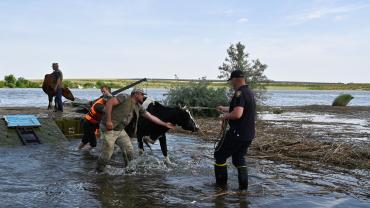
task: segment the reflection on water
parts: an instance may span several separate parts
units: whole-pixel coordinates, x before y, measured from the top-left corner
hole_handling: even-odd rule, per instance
[[[318,105],[330,105],[337,96],[343,93],[349,93],[355,97],[350,103],[349,105],[358,106],[370,106],[370,91],[329,91],[325,90],[321,91],[313,90],[271,90],[266,92],[266,97],[267,99],[265,103],[270,106],[287,106]],[[48,100],[42,89],[14,89],[0,88],[0,107],[28,106],[38,107],[47,106],[48,104]],[[78,98],[82,99],[93,100],[100,96],[100,90],[96,89],[71,89],[72,93]],[[149,88],[146,89],[149,96],[157,100],[161,100],[165,98],[165,94],[169,91],[165,89],[153,89]],[[130,89],[124,92],[130,93]]]
[[[213,149],[213,144],[190,137],[168,135],[169,153],[174,166],[165,167],[159,145],[153,145],[153,152],[146,151],[144,155],[134,160],[127,171],[120,166],[122,160],[118,157],[113,157],[114,163],[108,167],[108,174],[97,174],[93,172],[98,154],[98,150],[90,153],[74,150],[79,141],[75,140],[71,142],[57,145],[41,145],[6,148],[0,147],[0,190],[1,206],[8,207],[20,206],[41,207],[161,207],[167,206],[186,207],[331,207],[367,207],[370,200],[370,188],[369,179],[365,173],[357,173],[360,177],[354,177],[349,173],[340,173],[331,171],[327,169],[316,172],[296,169],[288,165],[265,160],[248,159],[250,178],[250,186],[248,195],[237,192],[237,173],[230,163],[229,170],[229,189],[225,192],[220,192],[214,188],[213,165],[212,155]]]

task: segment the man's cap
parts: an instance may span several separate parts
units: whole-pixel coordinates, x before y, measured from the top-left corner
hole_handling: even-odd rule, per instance
[[[235,70],[233,71],[232,71],[229,79],[227,80],[229,81],[233,78],[244,78],[244,74],[242,70]]]
[[[135,88],[137,87],[133,88],[132,93],[131,91],[132,96],[134,93],[141,93],[145,95],[146,95],[146,94],[142,88]]]

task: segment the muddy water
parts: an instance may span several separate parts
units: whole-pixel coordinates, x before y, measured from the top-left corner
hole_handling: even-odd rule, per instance
[[[162,156],[158,144],[153,146],[153,151],[146,151],[143,157],[137,157],[126,170],[121,167],[121,159],[117,156],[113,158],[114,162],[108,167],[108,174],[97,174],[93,171],[95,166],[98,150],[90,152],[74,150],[79,141],[75,140],[70,142],[57,145],[42,145],[6,148],[0,147],[0,207],[165,207],[300,207],[369,207],[370,199],[370,181],[368,173],[359,171],[348,172],[326,169],[316,172],[297,169],[288,165],[261,159],[248,158],[248,163],[250,175],[250,186],[248,194],[237,192],[237,174],[234,168],[230,165],[229,172],[229,187],[227,191],[220,191],[214,188],[212,158],[213,144],[188,136],[167,135],[171,159],[174,164],[170,166],[164,165]]]

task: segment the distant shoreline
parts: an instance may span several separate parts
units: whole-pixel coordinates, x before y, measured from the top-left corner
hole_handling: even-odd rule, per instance
[[[275,81],[270,81],[263,84],[267,90],[359,90],[370,91],[370,83],[330,83],[308,82]],[[127,85],[139,79],[65,79],[63,82],[65,86],[72,88],[97,88],[103,84],[107,84],[113,88],[119,88]],[[185,86],[192,82],[196,82],[200,79],[148,79],[148,81],[140,84],[140,86],[147,88],[171,88],[175,86]],[[228,87],[228,84],[223,80],[207,80],[210,87]],[[38,79],[28,80],[33,83],[33,87],[23,87],[28,88],[41,87],[43,80]],[[5,88],[4,81],[0,81],[0,88]]]

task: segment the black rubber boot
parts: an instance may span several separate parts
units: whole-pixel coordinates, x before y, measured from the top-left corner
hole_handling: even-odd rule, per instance
[[[248,174],[247,167],[245,166],[240,166],[242,167],[238,167],[238,173],[239,189],[242,190],[247,190],[248,188]]]
[[[106,164],[98,159],[96,168],[95,169],[97,173],[104,173],[106,169]]]
[[[228,175],[227,171],[227,167],[226,165],[222,166],[214,165],[215,176],[216,180],[216,186],[221,188],[225,188],[227,184]]]

